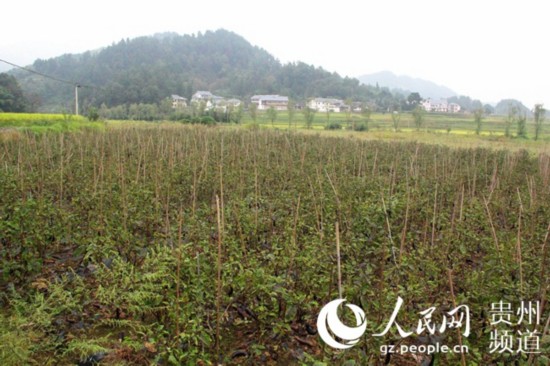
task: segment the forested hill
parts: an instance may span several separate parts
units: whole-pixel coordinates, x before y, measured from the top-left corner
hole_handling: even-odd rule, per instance
[[[105,48],[76,55],[69,54],[46,60],[37,60],[30,68],[44,74],[98,88],[80,88],[80,98],[83,106],[105,104],[109,106],[134,103],[157,103],[172,94],[178,94],[188,98],[197,90],[209,90],[218,95],[245,98],[254,94],[283,94],[299,100],[314,96],[346,98],[361,100],[381,99],[378,104],[389,103],[391,96],[388,92],[359,84],[357,79],[343,78],[336,74],[302,63],[283,64],[264,50],[254,46],[237,34],[224,30],[218,30],[196,35],[180,35],[169,33],[121,41]],[[18,69],[15,74],[25,92],[39,101],[42,110],[52,110],[58,108],[67,108],[72,102],[74,87]]]

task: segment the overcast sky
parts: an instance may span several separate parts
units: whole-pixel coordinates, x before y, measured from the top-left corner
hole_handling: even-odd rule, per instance
[[[334,2],[288,0],[266,1],[220,0],[198,1],[171,1],[163,0],[137,2],[95,0],[87,2],[60,0],[5,1],[0,7],[0,59],[30,65],[36,58],[48,58],[67,53],[77,53],[109,45],[122,39],[168,31],[186,34],[223,28],[241,35],[253,44],[263,48],[283,62],[301,61],[352,77],[384,70],[430,80],[485,102],[496,102],[505,98],[521,99],[529,108],[535,103],[546,103],[546,108],[550,107],[550,73],[548,69],[550,5],[540,0],[505,1],[477,0],[448,1],[444,0],[377,0],[361,1],[341,0]]]

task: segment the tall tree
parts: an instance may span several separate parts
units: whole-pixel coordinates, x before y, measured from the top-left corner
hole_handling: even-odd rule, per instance
[[[258,105],[254,103],[250,103],[249,106],[249,113],[254,123],[256,123],[257,117]]]
[[[418,105],[413,109],[412,114],[413,118],[416,129],[418,130],[422,127],[425,113],[426,113],[423,107],[419,105]]]
[[[330,118],[331,112],[332,112],[330,108],[327,108],[325,113],[326,115],[326,126],[328,126],[330,122]]]
[[[4,73],[0,73],[0,112],[23,112],[27,110],[28,106],[28,101],[15,77]]]
[[[505,136],[510,138],[511,134],[510,130],[512,125],[516,120],[518,112],[518,110],[516,106],[511,103],[509,103],[508,108],[508,113],[507,118],[505,122],[506,123],[505,128]]]
[[[535,107],[534,112],[535,134],[535,140],[538,140],[539,137],[542,132],[542,129],[546,110],[544,109],[542,104],[536,104]]]
[[[362,104],[361,109],[361,114],[364,120],[366,132],[369,128],[368,127],[372,112],[372,109],[368,106],[366,104]]]
[[[277,111],[272,105],[266,112],[268,118],[271,122],[272,128],[274,125],[274,121],[276,120],[277,116]]]
[[[287,107],[288,118],[289,124],[289,129],[290,129],[294,120],[295,110],[295,104],[293,101],[289,100]]]
[[[198,105],[198,116],[201,117],[204,115],[206,110],[207,104],[205,101],[200,101]]]
[[[527,117],[525,113],[523,114],[519,114],[517,118],[517,137],[522,138],[527,138],[527,130],[526,123]]]
[[[233,121],[238,124],[241,122],[243,115],[243,107],[242,103],[240,103],[233,114]]]
[[[401,117],[400,109],[398,106],[394,106],[392,109],[391,117],[392,121],[393,129],[394,127],[394,132],[397,132],[399,128],[399,124]]]
[[[347,128],[350,129],[350,125],[352,124],[352,115],[353,117],[352,110],[352,106],[353,102],[351,98],[347,98],[344,102],[345,104],[346,112]]]
[[[410,93],[406,101],[407,110],[413,110],[418,106],[419,106],[422,101],[422,98],[418,92],[412,92],[414,93]]]
[[[307,106],[303,109],[303,112],[306,123],[306,127],[309,129],[311,128],[313,123],[316,111],[316,110],[313,109]]]
[[[473,111],[474,116],[474,120],[476,125],[476,134],[479,136],[482,128],[482,123],[484,112],[483,108],[478,108]]]

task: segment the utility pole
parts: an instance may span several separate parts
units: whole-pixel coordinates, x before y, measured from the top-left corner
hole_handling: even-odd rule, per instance
[[[81,85],[77,84],[75,86],[75,115],[79,115],[78,95],[78,89],[80,86]]]

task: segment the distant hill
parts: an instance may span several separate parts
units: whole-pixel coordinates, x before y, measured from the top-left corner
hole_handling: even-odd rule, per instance
[[[398,90],[405,94],[409,94],[411,92],[418,92],[422,98],[434,98],[432,99],[446,98],[457,95],[457,93],[449,88],[441,85],[438,85],[430,81],[403,75],[398,76],[389,71],[381,71],[381,72],[359,76],[358,79],[361,83],[368,85],[378,85],[381,87],[386,87],[392,90]]]
[[[252,45],[241,36],[227,30],[217,30],[195,35],[180,35],[173,33],[165,33],[125,40],[100,49],[79,54],[68,54],[46,60],[37,60],[29,67],[40,73],[94,87],[80,89],[79,94],[83,108],[90,105],[100,106],[104,102],[107,106],[126,105],[134,103],[156,103],[174,93],[189,98],[198,90],[209,90],[216,94],[227,97],[245,98],[255,94],[281,94],[300,100],[312,97],[332,97],[368,101],[380,101],[381,105],[390,103],[392,96],[360,83],[357,79],[349,78],[300,62],[283,65],[273,56],[261,48]],[[11,71],[17,78],[23,90],[42,103],[41,110],[51,111],[63,108],[70,110],[75,87],[20,70]]]
[[[495,107],[494,114],[507,116],[510,108],[511,107],[516,107],[517,111],[521,114],[525,114],[526,116],[531,117],[533,112],[527,107],[519,101],[514,99],[504,99],[499,102]]]
[[[11,69],[12,67],[8,65],[1,62],[0,63],[0,72],[5,72]]]

